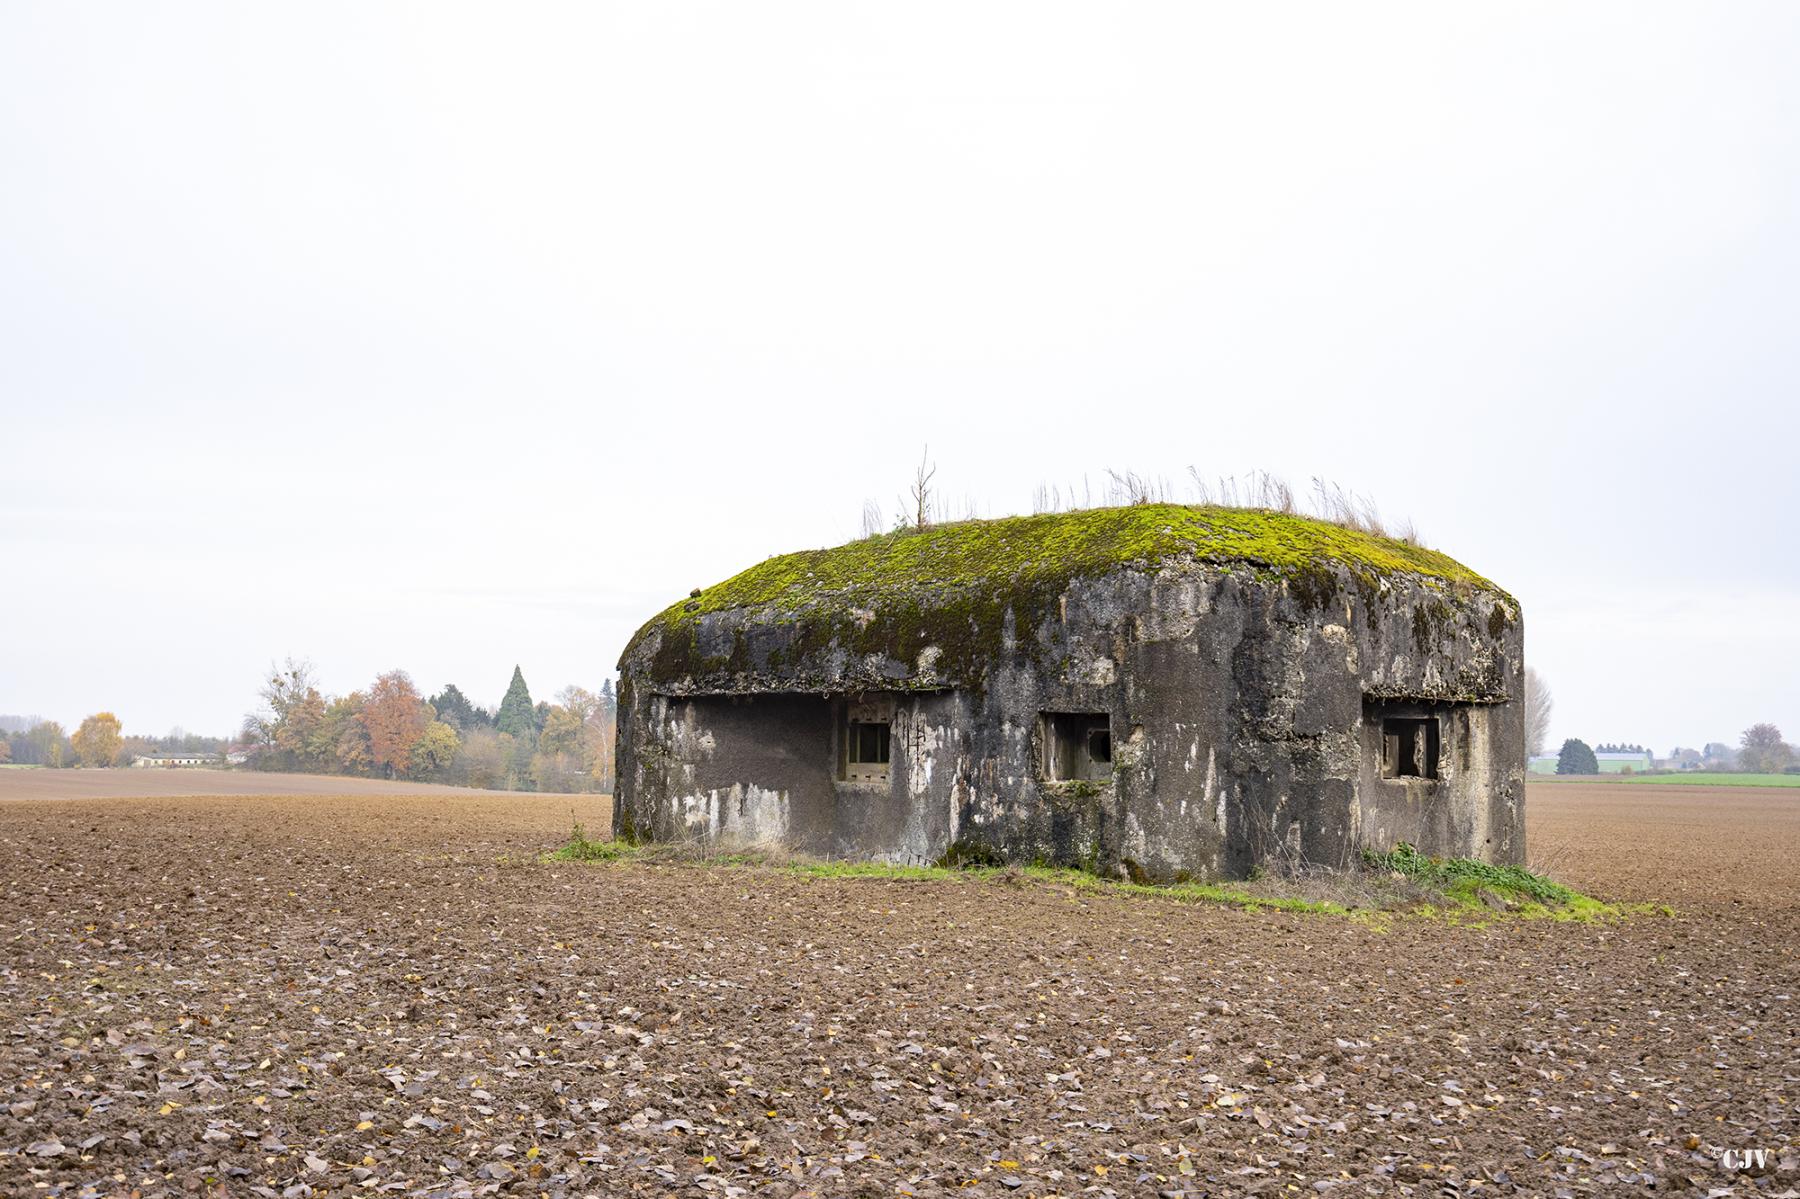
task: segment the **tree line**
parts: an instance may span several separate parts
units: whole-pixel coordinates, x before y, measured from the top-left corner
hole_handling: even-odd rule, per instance
[[[518,666],[496,711],[475,705],[455,683],[427,699],[404,670],[392,670],[377,677],[366,690],[331,697],[318,688],[310,663],[290,661],[272,669],[259,693],[263,707],[245,717],[241,732],[249,766],[256,769],[415,779],[494,789],[527,789],[558,792],[610,791],[614,781],[613,745],[618,703],[610,679],[596,692],[572,685],[558,694],[555,703],[534,701]]]
[[[25,765],[55,768],[76,767],[127,767],[141,757],[162,754],[223,754],[227,747],[226,739],[189,733],[178,728],[165,736],[125,735],[119,718],[111,712],[97,712],[84,719],[72,735],[59,722],[38,717],[0,717],[0,764]]]
[[[1734,749],[1722,743],[1709,743],[1703,752],[1677,747],[1667,761],[1675,770],[1703,770],[1727,773],[1776,773],[1800,771],[1800,750],[1786,742],[1779,728],[1772,723],[1760,722],[1742,732],[1739,746]],[[1648,753],[1641,746],[1602,744],[1597,750],[1577,737],[1565,741],[1558,754],[1556,773],[1562,775],[1599,774],[1597,752]]]

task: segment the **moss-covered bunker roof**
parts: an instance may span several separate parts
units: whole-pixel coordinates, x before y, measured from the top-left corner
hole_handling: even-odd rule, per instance
[[[1077,580],[1129,568],[1152,569],[1174,560],[1248,564],[1284,575],[1306,576],[1341,567],[1363,578],[1404,575],[1440,580],[1505,596],[1499,588],[1442,553],[1311,518],[1265,510],[1167,504],[1149,504],[986,520],[970,520],[874,536],[832,548],[797,552],[770,558],[661,612],[633,638],[633,646],[655,630],[680,631],[708,614],[733,609],[769,609],[775,614],[877,606],[889,599],[916,601],[922,592],[1046,592]]]

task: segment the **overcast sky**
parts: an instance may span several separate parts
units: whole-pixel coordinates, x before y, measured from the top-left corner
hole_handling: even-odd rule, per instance
[[[310,656],[330,691],[349,691],[393,666],[495,703],[517,661],[540,698],[573,681],[597,687],[635,626],[673,599],[773,553],[853,538],[866,498],[892,506],[926,443],[954,503],[991,515],[1029,510],[1037,484],[1101,483],[1108,467],[1170,477],[1266,470],[1361,491],[1524,602],[1528,653],[1556,694],[1554,735],[1670,746],[1726,739],[1764,718],[1800,739],[1799,417],[1800,5],[1017,5],[83,4],[10,1],[0,23],[0,709],[75,721],[109,707],[135,732],[234,730],[272,658]]]

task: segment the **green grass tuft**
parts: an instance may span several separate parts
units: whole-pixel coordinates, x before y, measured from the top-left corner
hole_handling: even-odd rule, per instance
[[[1424,855],[1409,843],[1399,841],[1389,853],[1381,854],[1365,849],[1363,856],[1365,866],[1369,869],[1396,873],[1421,884],[1441,890],[1449,898],[1467,904],[1481,904],[1481,892],[1486,889],[1505,897],[1525,897],[1542,905],[1573,906],[1587,898],[1569,888],[1519,866],[1497,865],[1468,858],[1435,858]]]
[[[626,842],[615,840],[592,840],[587,837],[583,823],[575,822],[569,841],[549,855],[552,860],[565,861],[616,861],[632,857],[636,847]]]

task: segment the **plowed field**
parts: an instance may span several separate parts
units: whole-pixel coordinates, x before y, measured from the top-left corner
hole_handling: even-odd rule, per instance
[[[1509,921],[1480,929],[1402,918],[1383,931],[1344,918],[1241,911],[1026,883],[811,878],[778,870],[537,862],[578,820],[607,827],[604,799],[459,793],[36,799],[26,771],[0,773],[0,1066],[0,1195],[713,1194],[1227,1195],[1789,1193],[1798,1180],[1795,1107],[1799,1102],[1800,794],[1545,785],[1532,791],[1532,853],[1564,879],[1604,898],[1671,903],[1676,913],[1602,924]],[[1728,1170],[1723,1153],[1767,1150],[1759,1172]]]

